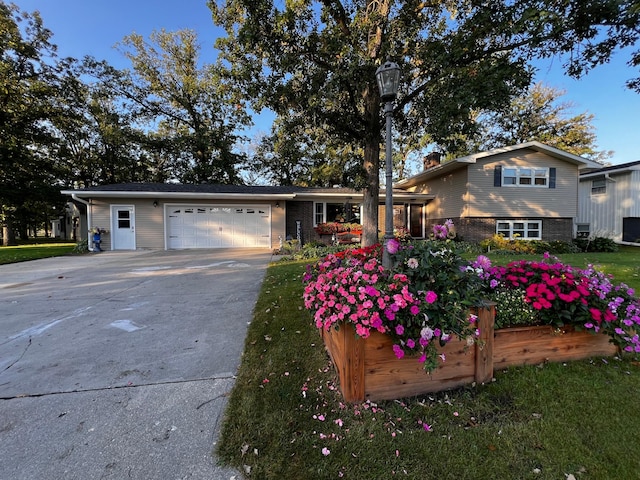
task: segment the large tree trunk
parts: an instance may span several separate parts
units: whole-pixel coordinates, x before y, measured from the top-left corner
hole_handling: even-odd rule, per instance
[[[378,220],[379,200],[379,167],[380,145],[377,138],[367,138],[364,147],[364,172],[366,176],[366,186],[363,191],[363,227],[362,246],[368,246],[373,245],[379,242]]]
[[[364,93],[365,116],[368,127],[363,141],[364,145],[363,173],[365,177],[365,187],[363,191],[363,225],[362,246],[370,246],[379,242],[378,220],[379,216],[380,164],[380,112],[381,106],[376,83],[373,79]]]
[[[16,244],[15,234],[12,223],[13,223],[12,218],[9,212],[3,207],[2,207],[0,211],[0,221],[2,224],[2,230],[3,246],[15,246]]]

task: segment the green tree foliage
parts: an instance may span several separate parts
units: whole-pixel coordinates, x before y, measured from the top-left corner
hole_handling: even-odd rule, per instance
[[[63,162],[64,170],[61,178],[65,185],[77,184],[83,186],[127,182],[151,180],[150,166],[145,163],[146,157],[140,146],[145,137],[142,133],[134,128],[131,114],[123,108],[121,99],[114,95],[113,90],[100,82],[86,83],[81,80],[82,77],[95,71],[97,65],[107,69],[103,63],[87,58],[81,63],[71,60],[62,81],[62,92],[58,107],[62,113],[52,119],[57,139],[56,149],[51,154],[56,156]]]
[[[124,38],[119,47],[132,64],[132,69],[120,77],[112,72],[119,95],[124,96],[135,119],[146,132],[153,132],[146,147],[151,150],[154,156],[168,156],[173,178],[186,183],[216,182],[221,183],[240,183],[238,168],[244,161],[244,156],[235,150],[238,138],[237,130],[251,123],[242,101],[211,65],[199,66],[199,47],[195,32],[187,29],[176,32],[157,31],[152,33],[148,42],[140,35],[132,34]]]
[[[575,0],[501,1],[441,0],[432,2],[380,0],[291,0],[275,2],[271,0],[209,0],[214,22],[226,28],[227,36],[216,44],[222,53],[221,62],[247,98],[252,98],[254,109],[269,107],[280,116],[302,115],[320,133],[314,140],[323,144],[328,138],[363,152],[361,157],[364,188],[364,245],[376,242],[381,132],[383,126],[379,95],[375,81],[375,70],[388,56],[399,64],[403,72],[402,88],[395,105],[395,126],[400,134],[427,135],[451,151],[462,138],[477,131],[472,112],[480,110],[498,111],[530,84],[533,74],[527,63],[534,57],[572,52],[566,71],[577,76],[595,65],[605,62],[616,48],[633,45],[638,37],[638,11],[632,9],[632,2],[615,0]]]
[[[315,187],[330,187],[337,185],[357,187],[354,180],[360,178],[358,171],[361,167],[361,152],[353,152],[349,145],[339,144],[334,146],[327,137],[324,142],[315,141],[323,133],[317,131],[317,127],[308,124],[304,117],[291,118],[279,117],[273,125],[271,135],[264,137],[258,147],[253,161],[247,166],[250,171],[261,174],[268,183],[279,185],[293,185]]]
[[[57,166],[54,159],[46,155],[42,148],[54,142],[47,120],[55,113],[52,101],[58,91],[56,67],[46,62],[55,56],[55,48],[49,41],[51,32],[44,27],[38,13],[30,15],[19,11],[15,5],[0,2],[0,220],[3,230],[3,244],[13,244],[16,229],[25,235],[28,214],[44,202],[55,199],[56,170]]]
[[[238,168],[243,165],[244,155],[237,151],[238,131],[250,123],[244,103],[213,65],[199,65],[199,47],[195,33],[189,30],[170,33],[164,31],[152,33],[149,42],[134,33],[124,39],[120,47],[132,64],[131,70],[118,71],[105,62],[88,57],[80,61],[71,58],[59,59],[49,31],[37,12],[30,14],[0,0],[0,218],[5,243],[13,243],[15,231],[22,237],[48,223],[48,215],[55,216],[65,202],[58,191],[65,187],[141,181],[164,181],[241,183]]]
[[[586,112],[573,114],[574,104],[560,101],[565,92],[537,82],[524,95],[514,98],[507,109],[500,112],[490,112],[479,116],[478,121],[482,129],[475,141],[470,143],[467,149],[455,153],[461,155],[537,140],[548,145],[597,161],[603,161],[612,156],[612,152],[597,151],[595,128],[592,123],[595,116]]]

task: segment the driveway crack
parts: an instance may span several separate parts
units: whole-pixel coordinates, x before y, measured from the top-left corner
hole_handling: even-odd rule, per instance
[[[3,372],[6,371],[12,367],[21,360],[25,355],[32,343],[32,340],[30,336],[27,343],[22,353],[18,358],[3,369]]]
[[[80,389],[56,391],[40,393],[24,394],[19,394],[8,396],[0,396],[0,400],[10,400],[22,398],[36,398],[77,393],[87,393],[126,389],[132,389],[151,386],[174,385],[187,383],[206,382],[210,381],[234,379],[237,378],[232,373],[225,375],[211,377],[183,380],[178,380],[154,382],[150,382],[142,384],[128,385],[118,385],[114,386]],[[199,408],[209,402],[205,402],[197,408]],[[225,394],[210,400],[211,401]]]

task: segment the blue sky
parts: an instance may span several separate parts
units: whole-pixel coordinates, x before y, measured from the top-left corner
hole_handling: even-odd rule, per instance
[[[169,31],[187,28],[197,31],[202,47],[201,55],[206,62],[214,59],[213,44],[217,36],[224,33],[213,25],[211,13],[203,0],[12,0],[23,11],[40,11],[45,26],[53,32],[52,42],[58,46],[58,55],[81,58],[87,54],[106,61],[118,68],[129,67],[127,60],[112,47],[125,36],[134,32],[147,37],[154,30],[165,29]],[[640,160],[640,95],[625,88],[624,82],[640,73],[626,66],[627,55],[615,55],[609,64],[598,67],[580,80],[573,80],[562,73],[561,62],[557,59],[539,62],[537,79],[567,92],[560,100],[574,103],[574,113],[588,112],[595,116],[593,123],[596,129],[598,149],[615,151],[609,162],[617,164]],[[256,131],[269,132],[271,115],[263,115],[255,119]]]

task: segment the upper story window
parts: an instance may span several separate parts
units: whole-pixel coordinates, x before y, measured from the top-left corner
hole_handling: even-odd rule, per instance
[[[546,168],[542,167],[517,167],[497,165],[494,168],[494,187],[531,187],[556,189],[556,179],[557,169],[553,167]]]
[[[502,167],[502,180],[501,185],[504,186],[546,187],[549,187],[549,168],[510,167]]]
[[[592,182],[591,191],[591,195],[607,194],[606,193],[606,179],[602,178],[604,179],[600,179],[594,180]]]

